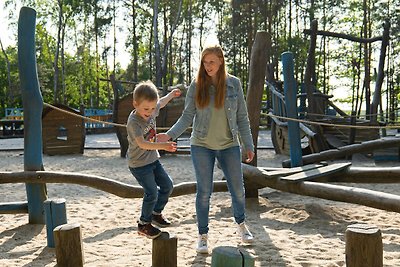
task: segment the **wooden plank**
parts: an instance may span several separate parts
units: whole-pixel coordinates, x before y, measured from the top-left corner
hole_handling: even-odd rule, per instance
[[[311,180],[316,178],[318,177],[325,176],[345,170],[351,165],[351,162],[346,162],[344,163],[337,163],[311,170],[305,171],[288,176],[284,177],[280,177],[281,180],[296,182],[307,180]]]
[[[263,170],[265,175],[270,178],[274,178],[276,177],[290,175],[301,172],[307,171],[318,168],[319,168],[325,165],[319,164],[310,164],[305,166],[290,168],[277,168],[261,167],[259,168]]]
[[[336,136],[332,134],[325,134],[325,137],[328,143],[331,147],[338,148],[343,146],[346,144],[343,141]]]

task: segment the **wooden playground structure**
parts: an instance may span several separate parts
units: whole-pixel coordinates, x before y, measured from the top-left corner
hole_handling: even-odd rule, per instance
[[[28,202],[6,203],[0,203],[0,213],[29,213],[29,223],[36,224],[45,224],[45,216],[54,216],[44,212],[44,203],[47,199],[46,183],[69,183],[92,187],[125,198],[139,198],[143,196],[143,188],[121,183],[109,178],[78,173],[52,172],[45,171],[42,160],[42,113],[43,101],[40,93],[34,56],[35,52],[34,36],[36,12],[28,8],[21,8],[18,36],[18,53],[21,85],[25,114],[24,118],[25,132],[24,155],[24,170],[20,172],[0,172],[0,184],[11,183],[26,183]],[[400,196],[364,189],[332,184],[332,182],[353,183],[399,183],[400,168],[370,168],[352,167],[351,163],[313,164],[304,165],[302,159],[298,160],[302,155],[297,153],[297,161],[291,157],[291,168],[266,168],[253,165],[242,164],[244,175],[247,197],[258,197],[257,190],[261,188],[268,187],[291,193],[331,200],[357,204],[390,211],[400,212]],[[254,139],[258,137],[258,124],[260,113],[262,91],[265,78],[263,72],[267,61],[269,49],[265,49],[270,43],[269,35],[265,32],[258,32],[256,37],[251,56],[252,60],[250,72],[250,84],[247,97],[251,127]],[[281,55],[284,62],[285,88],[285,101],[295,101],[296,86],[293,80],[293,57],[289,51]],[[172,197],[196,193],[196,183],[192,182],[175,185]],[[289,144],[291,154],[294,150],[301,151],[300,142],[300,127],[296,121],[288,121],[288,137],[293,127],[297,136],[297,148]],[[227,192],[226,181],[214,181],[214,192]],[[114,121],[126,121],[125,109],[121,107],[114,115]],[[323,151],[323,144],[318,140],[310,139],[313,147],[314,151]],[[310,138],[315,138],[318,133],[310,134]],[[293,109],[282,116],[291,115]],[[282,105],[282,101],[277,101],[277,105]],[[291,103],[286,102],[285,106],[289,107]],[[277,121],[276,127],[281,126]],[[279,131],[275,129],[277,135]],[[297,166],[293,166],[294,161]]]
[[[298,137],[289,135],[288,121],[292,120],[297,121],[300,129],[300,138],[306,139],[302,147],[302,152],[304,163],[313,163],[318,161],[345,158],[357,153],[371,153],[377,149],[399,147],[399,141],[397,137],[381,139],[380,131],[386,125],[377,121],[377,114],[384,76],[384,63],[389,40],[390,23],[385,22],[382,36],[369,39],[355,37],[343,34],[318,30],[317,21],[313,21],[310,30],[304,31],[311,36],[310,45],[304,77],[304,81],[301,86],[301,94],[294,97],[300,98],[300,104],[298,108],[301,113],[298,117],[298,111],[293,111],[294,116],[288,116],[288,106],[297,105],[295,100],[288,104],[283,93],[282,83],[276,80],[271,76],[266,78],[271,100],[271,137],[276,153],[290,155],[290,148],[289,140]],[[380,57],[374,94],[370,109],[371,114],[367,114],[368,119],[357,118],[354,111],[351,116],[347,114],[328,99],[334,96],[324,94],[316,88],[315,73],[315,52],[317,35],[346,39],[358,43],[371,43],[377,41],[381,41]],[[282,164],[287,167],[291,165],[287,161]]]

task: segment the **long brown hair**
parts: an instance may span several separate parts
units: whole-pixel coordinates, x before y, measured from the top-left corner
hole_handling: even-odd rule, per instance
[[[210,76],[206,72],[203,62],[204,57],[209,54],[213,54],[220,58],[222,63],[217,73],[216,95],[215,98],[215,107],[219,108],[223,107],[224,103],[225,94],[226,88],[226,79],[227,75],[226,71],[224,55],[222,48],[219,45],[207,46],[202,52],[200,66],[197,74],[196,85],[196,93],[195,97],[197,108],[204,108],[208,105],[210,101],[210,97],[209,88],[212,84],[212,80]]]

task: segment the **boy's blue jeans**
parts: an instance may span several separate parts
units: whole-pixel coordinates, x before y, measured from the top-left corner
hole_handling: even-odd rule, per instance
[[[217,159],[224,174],[226,179],[229,191],[231,195],[233,212],[236,223],[242,223],[245,219],[245,195],[242,170],[241,165],[241,154],[239,146],[236,146],[221,150],[214,150],[199,146],[191,145],[191,155],[195,171],[197,183],[196,206],[196,211],[199,234],[208,234],[209,211],[210,199],[213,189],[213,175],[215,159]]]
[[[173,182],[169,175],[165,171],[159,160],[152,163],[141,167],[135,168],[129,168],[131,172],[138,182],[144,189],[144,195],[143,199],[141,215],[140,220],[142,222],[150,223],[152,220],[152,215],[153,211],[159,213],[161,213],[168,201],[168,199],[173,189]]]

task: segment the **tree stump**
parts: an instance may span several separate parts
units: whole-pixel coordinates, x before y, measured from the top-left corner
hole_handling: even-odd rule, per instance
[[[212,256],[211,267],[227,267],[225,266],[234,267],[254,267],[255,263],[255,258],[249,253],[245,250],[241,248],[234,247],[228,246],[221,246],[213,249]]]
[[[60,198],[58,199],[49,199],[44,202],[45,219],[46,223],[47,239],[47,243],[48,247],[53,248],[54,248],[54,239],[53,232],[54,228],[60,225],[65,224],[67,223],[66,206],[65,200],[64,198]]]
[[[169,232],[162,232],[160,236],[156,238],[152,241],[152,267],[177,267],[177,237],[170,237]]]
[[[345,248],[346,260],[346,267],[361,267],[366,266],[383,267],[383,248],[381,232],[376,226],[363,224],[354,224],[348,226],[346,232],[345,236],[346,244]]]
[[[81,234],[80,224],[76,223],[72,224],[65,224],[58,226],[54,229],[55,249],[56,250],[57,266],[62,267],[83,267],[84,263],[84,258],[82,241]]]

